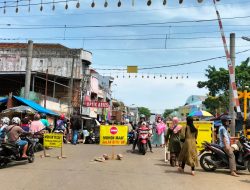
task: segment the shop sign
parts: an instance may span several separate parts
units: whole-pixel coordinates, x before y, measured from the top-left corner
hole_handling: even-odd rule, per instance
[[[84,101],[84,106],[89,107],[104,108],[108,108],[109,107],[109,103],[108,102],[104,102],[92,101]]]

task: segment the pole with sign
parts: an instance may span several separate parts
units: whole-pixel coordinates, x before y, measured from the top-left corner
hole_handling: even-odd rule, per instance
[[[127,126],[119,125],[101,125],[100,128],[100,145],[111,146],[112,146],[112,159],[114,159],[115,152],[114,149],[115,146],[123,145],[127,145],[127,140],[128,128]]]
[[[64,156],[63,155],[63,134],[53,133],[46,133],[48,134],[44,134],[44,147],[48,147],[61,148],[61,156],[58,156],[59,159],[63,158],[67,158]],[[45,151],[44,152],[45,154]]]

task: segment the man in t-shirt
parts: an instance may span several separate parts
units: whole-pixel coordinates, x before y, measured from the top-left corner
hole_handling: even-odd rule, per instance
[[[46,129],[48,132],[49,130],[49,134],[51,131],[51,125],[48,121],[46,117],[46,114],[42,113],[41,116],[41,121]]]
[[[229,116],[225,115],[221,117],[222,124],[219,128],[219,133],[220,145],[226,153],[228,155],[229,159],[229,165],[231,173],[232,176],[239,177],[236,172],[236,167],[235,156],[233,152],[233,148],[231,148],[230,143],[230,136],[227,130],[228,126],[229,127],[231,120],[231,118]]]
[[[74,112],[70,119],[70,123],[72,131],[72,144],[76,145],[77,144],[78,136],[78,132],[82,127],[82,122],[81,117],[79,113],[80,112],[75,111]]]
[[[21,134],[26,133],[20,126],[21,121],[20,118],[16,117],[15,116],[12,120],[12,125],[9,125],[6,129],[8,140],[8,142],[12,144],[16,144],[20,146],[23,150],[22,158],[28,158],[27,154],[26,154],[28,147],[28,142],[19,138]]]

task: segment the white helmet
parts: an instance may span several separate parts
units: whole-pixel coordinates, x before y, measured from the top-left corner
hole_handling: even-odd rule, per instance
[[[3,117],[2,119],[1,117],[1,122],[4,124],[9,125],[10,119],[7,117]]]
[[[19,117],[13,117],[12,120],[12,124],[16,124],[20,125],[21,121]]]

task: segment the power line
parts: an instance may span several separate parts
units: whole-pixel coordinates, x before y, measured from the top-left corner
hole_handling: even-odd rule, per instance
[[[218,59],[224,58],[227,56],[219,56],[217,57],[209,58],[195,61],[187,62],[176,64],[166,65],[162,66],[146,67],[142,68],[138,68],[138,70],[146,70],[155,69],[164,68],[175,67],[180,66],[193,64],[198,63],[210,61]],[[120,71],[124,71],[127,69],[119,69],[115,68],[111,69],[107,69],[95,68],[97,70],[106,70],[115,71],[113,70]],[[250,51],[250,49],[245,49],[247,50],[240,51],[235,54],[240,54]]]
[[[217,19],[203,19],[199,20],[192,20],[174,21],[160,22],[142,23],[124,24],[103,25],[18,25],[21,26],[26,26],[24,27],[12,27],[12,25],[15,26],[15,24],[9,24],[11,23],[5,24],[9,27],[4,27],[0,28],[1,29],[40,29],[67,29],[86,28],[105,28],[124,27],[140,27],[144,26],[156,25],[155,28],[158,25],[169,24],[189,23],[197,23],[208,22],[217,21]],[[232,17],[221,18],[224,20],[226,20],[243,19],[250,18],[250,15],[246,16],[242,16]],[[164,26],[167,27],[173,27],[171,26]]]

